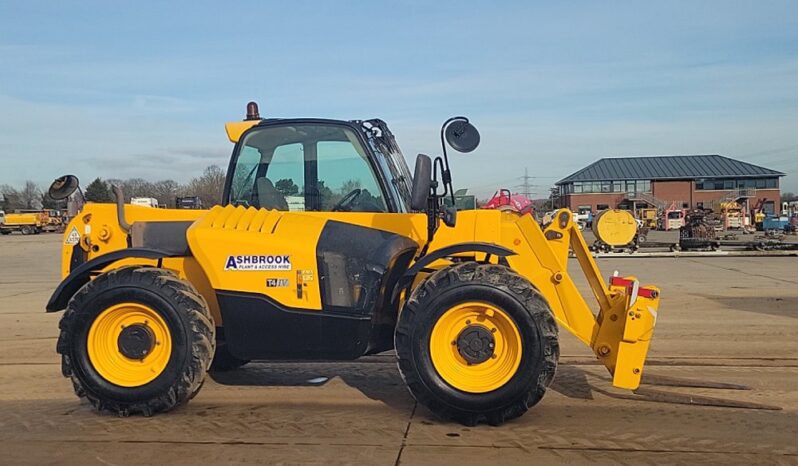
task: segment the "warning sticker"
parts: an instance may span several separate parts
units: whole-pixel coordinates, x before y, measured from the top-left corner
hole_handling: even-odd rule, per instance
[[[76,227],[73,227],[68,235],[65,240],[64,244],[67,245],[74,245],[79,243],[80,241],[80,235]]]
[[[270,278],[266,280],[266,286],[269,287],[288,287],[289,285],[289,280],[284,278]]]

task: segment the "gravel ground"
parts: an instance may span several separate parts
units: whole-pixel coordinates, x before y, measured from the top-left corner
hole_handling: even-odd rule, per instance
[[[656,334],[645,375],[647,383],[639,394],[611,388],[608,374],[571,335],[562,335],[562,356],[555,382],[542,402],[523,418],[500,427],[467,427],[439,420],[414,402],[401,382],[391,353],[344,363],[253,363],[240,370],[210,378],[194,401],[173,413],[148,418],[99,415],[74,396],[69,381],[61,376],[55,345],[60,314],[45,314],[43,305],[58,282],[60,235],[20,236],[0,237],[0,439],[2,464],[227,464],[231,463],[384,464],[678,464],[798,464],[798,259],[791,257],[633,258],[599,260],[605,276],[617,269],[661,286],[663,297]],[[719,383],[746,385],[748,390],[717,388]],[[582,279],[584,295],[591,296]]]

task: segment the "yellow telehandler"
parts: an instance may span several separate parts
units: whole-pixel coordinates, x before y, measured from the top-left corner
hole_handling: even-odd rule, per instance
[[[394,349],[402,376],[415,399],[439,415],[469,425],[484,422],[495,425],[519,416],[540,401],[555,375],[559,354],[558,327],[570,332],[591,349],[611,373],[615,387],[637,389],[658,313],[659,290],[632,277],[613,276],[605,283],[568,209],[559,210],[543,229],[529,216],[490,210],[456,211],[442,201],[453,193],[446,147],[467,154],[479,144],[479,133],[464,116],[447,120],[441,129],[442,155],[433,159],[419,153],[412,176],[387,124],[380,120],[261,119],[255,103],[249,103],[246,120],[226,124],[227,135],[234,144],[221,203],[208,210],[153,209],[125,204],[123,192],[115,186],[116,205],[88,203],[65,229],[61,281],[47,305],[48,312],[64,311],[56,350],[62,355],[62,373],[72,380],[77,396],[85,397],[98,409],[118,413],[151,415],[184,404],[199,391],[207,371],[232,369],[255,359],[346,360]],[[574,254],[601,309],[595,315],[567,272],[570,252]],[[67,175],[54,181],[50,196],[63,199],[78,189],[77,177]]]

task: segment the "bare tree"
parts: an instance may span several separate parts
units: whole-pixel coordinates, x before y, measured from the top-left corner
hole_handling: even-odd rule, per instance
[[[177,197],[180,186],[175,180],[161,180],[152,184],[152,189],[150,197],[154,197],[158,200],[159,206],[175,207],[176,195]]]
[[[20,194],[15,188],[9,185],[0,185],[0,193],[3,199],[0,202],[0,209],[9,212],[13,211],[15,209],[19,209],[24,208]]]
[[[198,196],[201,200],[204,207],[208,207],[220,204],[225,181],[225,171],[216,165],[211,165],[206,168],[201,176],[194,178],[185,186],[181,190],[181,194],[187,196]]]
[[[131,199],[137,197],[156,197],[152,195],[153,188],[153,184],[145,179],[137,178],[125,179],[127,180],[115,179],[108,179],[107,182],[110,185],[114,185],[118,186],[122,189],[127,202]]]
[[[38,186],[32,181],[28,180],[19,194],[24,209],[41,209],[42,207],[41,199],[42,193]]]

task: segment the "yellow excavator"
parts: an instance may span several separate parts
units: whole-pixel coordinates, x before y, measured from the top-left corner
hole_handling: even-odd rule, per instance
[[[399,370],[414,398],[439,416],[472,425],[482,422],[496,425],[518,416],[540,401],[555,375],[559,354],[558,329],[570,332],[591,349],[611,374],[614,386],[634,390],[639,384],[657,316],[659,290],[632,277],[613,276],[605,282],[567,208],[556,212],[551,223],[542,229],[531,217],[489,210],[457,211],[442,201],[454,193],[447,149],[467,154],[477,147],[480,135],[466,117],[449,118],[441,128],[442,156],[418,155],[412,175],[392,133],[382,120],[261,119],[255,103],[249,103],[246,120],[225,125],[234,147],[220,204],[208,210],[154,209],[125,204],[123,192],[114,186],[116,204],[89,203],[66,227],[62,256],[62,280],[46,306],[49,312],[64,311],[56,350],[62,355],[62,375],[71,378],[77,396],[87,398],[94,407],[123,415],[163,413],[187,402],[198,393],[208,370],[230,370],[253,360],[347,360],[395,349]],[[600,310],[595,315],[577,288],[568,270],[571,253],[584,274]],[[78,187],[78,178],[68,175],[54,181],[49,194],[56,199],[71,195]]]

